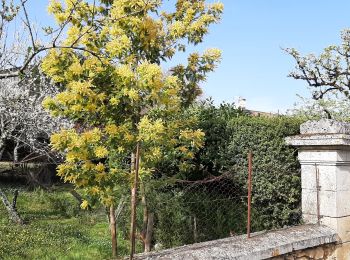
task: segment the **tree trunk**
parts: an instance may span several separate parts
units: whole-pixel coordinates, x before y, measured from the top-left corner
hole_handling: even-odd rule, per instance
[[[4,145],[1,144],[1,141],[0,144],[0,161],[1,161],[3,154],[5,150],[5,149]]]
[[[16,209],[16,208],[13,207],[13,204],[10,203],[7,197],[0,187],[0,197],[6,209],[9,214],[10,219],[14,222],[21,225],[23,224],[23,220],[22,219],[18,213]]]
[[[20,192],[16,189],[14,192],[14,195],[12,203],[12,208],[16,210],[17,210],[16,206],[17,204],[17,200],[19,193]]]
[[[143,252],[150,252],[151,250],[152,238],[153,234],[154,220],[154,215],[155,214],[151,213],[149,214],[148,215],[147,230],[145,238],[145,251]]]
[[[130,238],[130,249],[131,247],[130,254],[130,260],[132,260],[135,253],[135,246],[136,220],[136,214],[137,194],[138,183],[139,175],[138,177],[139,172],[140,152],[140,143],[138,142],[137,144],[135,158],[134,163],[134,167],[131,169],[134,174],[134,182],[131,191],[131,217]]]
[[[110,228],[112,243],[112,257],[115,258],[117,257],[117,239],[116,226],[115,211],[114,206],[111,206],[110,209],[109,216],[110,224]]]
[[[198,242],[198,238],[197,223],[197,219],[195,215],[193,218],[193,232],[194,242],[196,243]]]
[[[75,190],[73,189],[69,191],[72,196],[78,201],[79,205],[81,205],[83,201],[83,200],[82,196]]]
[[[13,159],[14,163],[17,163],[19,160],[18,150],[20,146],[19,142],[17,141],[13,151]]]
[[[3,138],[1,136],[0,138],[0,161],[2,159],[3,153],[5,150],[5,142]]]
[[[143,244],[143,249],[145,253],[146,251],[146,239],[148,220],[148,211],[146,197],[145,192],[145,188],[143,183],[141,181],[140,186],[140,190],[142,194],[142,198],[141,202],[143,207],[143,227],[141,233],[141,237]]]
[[[123,209],[124,209],[125,203],[125,198],[126,197],[122,196],[119,202],[117,209],[115,211],[115,215],[116,221],[118,224],[118,220],[121,214]]]

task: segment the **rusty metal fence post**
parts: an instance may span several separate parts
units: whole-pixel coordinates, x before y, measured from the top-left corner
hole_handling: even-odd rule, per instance
[[[252,184],[252,152],[249,152],[248,155],[248,197],[247,216],[247,237],[250,238],[251,224],[251,202]]]
[[[320,212],[320,190],[321,186],[320,188],[319,177],[319,169],[317,165],[318,164],[315,164],[316,172],[316,196],[317,212],[317,221],[318,225],[320,225],[320,221],[321,217]]]

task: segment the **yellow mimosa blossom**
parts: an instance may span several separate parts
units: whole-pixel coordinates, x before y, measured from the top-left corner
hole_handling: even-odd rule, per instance
[[[95,167],[96,171],[101,172],[103,172],[105,170],[105,166],[101,163],[98,163]]]
[[[95,186],[91,188],[90,191],[92,195],[98,194],[100,190],[99,189],[99,188]]]
[[[97,158],[104,158],[108,155],[108,151],[105,147],[99,146],[95,148],[94,152]]]
[[[118,127],[114,124],[110,124],[106,126],[105,129],[106,133],[108,133],[110,135],[114,135],[118,133]]]
[[[87,200],[83,200],[83,201],[80,206],[81,206],[82,209],[86,209],[89,205],[88,201]]]

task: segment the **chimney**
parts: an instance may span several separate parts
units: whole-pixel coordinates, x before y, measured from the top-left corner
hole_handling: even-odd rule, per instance
[[[238,97],[238,101],[237,104],[238,108],[245,109],[246,107],[246,99],[242,97]]]

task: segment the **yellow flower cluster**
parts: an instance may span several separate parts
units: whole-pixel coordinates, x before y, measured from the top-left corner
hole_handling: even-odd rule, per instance
[[[99,146],[95,148],[94,152],[97,158],[103,158],[107,157],[108,153],[108,152],[107,148],[106,148],[102,146]]]
[[[101,140],[102,134],[101,130],[100,129],[95,127],[91,130],[86,131],[81,134],[81,137],[85,142],[90,143],[97,143]]]
[[[108,124],[105,128],[106,133],[110,135],[116,135],[118,132],[118,126],[114,124]]]
[[[123,52],[128,50],[129,49],[131,45],[131,41],[130,40],[126,35],[122,35],[122,36],[115,38],[111,41],[107,43],[106,48],[106,49],[110,54],[114,56],[118,56],[122,54]]]
[[[166,128],[165,127],[161,119],[158,119],[154,121],[152,121],[146,116],[144,116],[140,121],[138,125],[139,134],[138,136],[138,140],[144,142],[158,142],[162,140],[164,136]]]

